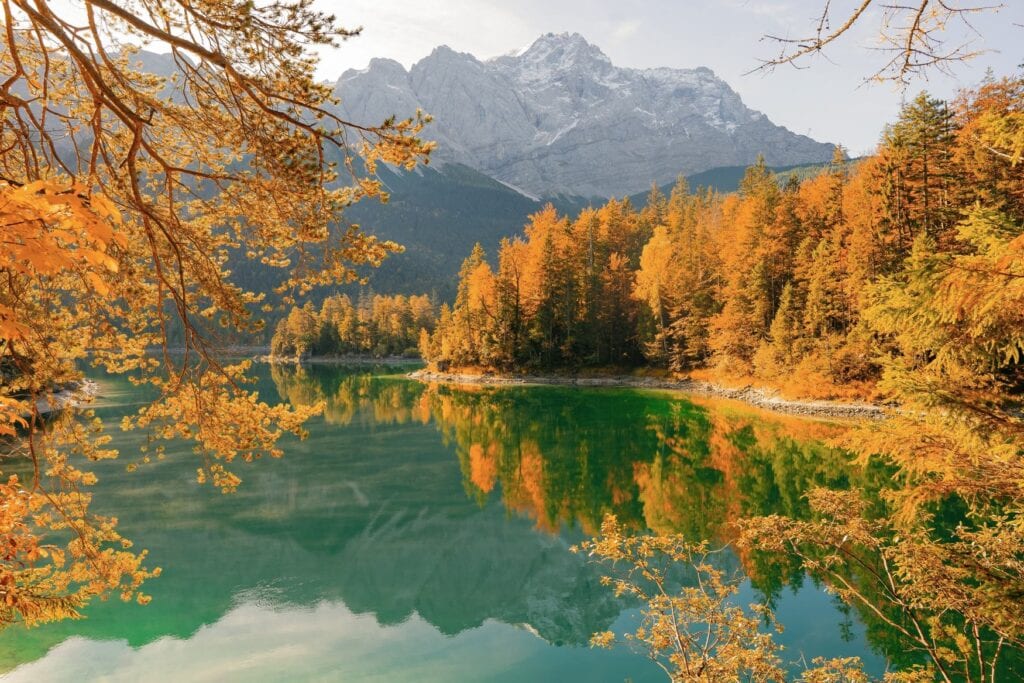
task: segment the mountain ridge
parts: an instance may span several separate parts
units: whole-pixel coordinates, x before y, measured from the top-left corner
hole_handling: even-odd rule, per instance
[[[365,69],[344,71],[335,84],[341,114],[350,120],[373,123],[395,114],[401,118],[421,109],[435,117],[423,136],[438,141],[437,159],[467,165],[535,197],[558,194],[601,197],[629,195],[657,183],[718,167],[748,165],[761,153],[772,166],[787,166],[828,161],[834,148],[774,124],[762,113],[747,107],[737,93],[709,68],[678,69],[665,67],[639,69],[615,66],[602,51],[579,34],[544,34],[525,49],[482,61],[471,55],[442,45],[407,69],[395,60],[375,57]]]

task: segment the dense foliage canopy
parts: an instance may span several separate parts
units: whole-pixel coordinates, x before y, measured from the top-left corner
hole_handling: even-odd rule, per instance
[[[151,572],[116,530],[116,520],[89,513],[91,475],[79,470],[75,460],[114,457],[87,412],[52,417],[65,392],[80,386],[84,360],[154,387],[157,398],[124,425],[147,430],[151,440],[179,437],[195,439],[199,479],[231,491],[239,481],[225,466],[231,460],[281,454],[274,444],[283,431],[297,431],[310,410],[268,405],[245,387],[245,365],[225,365],[216,354],[217,329],[259,330],[254,310],[265,296],[235,287],[226,264],[233,255],[288,270],[282,292],[304,292],[314,285],[350,281],[353,264],[378,262],[396,247],[337,224],[343,209],[364,197],[383,196],[378,180],[357,175],[357,166],[371,173],[379,160],[407,167],[424,158],[430,147],[417,138],[423,118],[360,126],[333,115],[330,88],[315,81],[313,49],[352,36],[307,1],[256,3],[240,1],[88,0],[79,7],[10,0],[0,16],[0,210],[4,246],[0,252],[0,432],[5,438],[5,480],[0,522],[0,625],[73,616],[89,597],[116,591],[128,599]],[[175,70],[168,78],[149,75],[140,62],[139,45],[168,51]],[[176,329],[182,353],[168,353],[167,337]],[[343,183],[332,160],[348,168]]]
[[[419,339],[433,329],[435,322],[435,306],[428,295],[363,295],[353,304],[350,297],[342,294],[326,297],[318,312],[309,302],[302,307],[294,307],[277,325],[271,343],[271,355],[280,358],[300,358],[307,355],[318,356],[366,355],[381,357],[401,355],[416,356]]]
[[[700,189],[693,193],[681,180],[667,199],[655,190],[639,211],[626,200],[613,200],[601,208],[584,210],[572,221],[549,207],[533,216],[522,237],[505,241],[494,268],[478,249],[465,262],[455,305],[441,313],[439,327],[423,351],[431,360],[508,370],[597,365],[655,365],[677,370],[714,366],[729,375],[793,384],[795,393],[838,393],[876,381],[882,372],[881,354],[894,350],[892,337],[877,318],[877,284],[912,270],[914,255],[928,253],[976,257],[991,230],[1008,235],[1024,220],[1024,180],[1016,161],[1022,146],[1022,80],[991,81],[950,105],[923,94],[907,104],[898,121],[888,128],[876,155],[850,164],[839,151],[824,172],[804,181],[778,180],[761,162],[749,168],[738,193],[724,195]],[[965,221],[964,212],[981,204],[986,218],[975,212]]]

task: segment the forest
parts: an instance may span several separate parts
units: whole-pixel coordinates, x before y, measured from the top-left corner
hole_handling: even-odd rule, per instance
[[[415,357],[421,335],[428,334],[434,329],[436,307],[429,295],[391,295],[367,294],[360,296],[354,305],[349,295],[337,294],[325,298],[318,311],[310,301],[301,307],[294,307],[277,324],[271,342],[271,356],[275,358],[300,358],[307,355],[320,356],[369,355],[379,357],[403,355]]]
[[[756,378],[798,394],[827,396],[863,394],[879,379],[886,357],[920,353],[919,340],[908,339],[900,320],[922,316],[920,289],[966,288],[971,267],[998,266],[1018,248],[1012,227],[1024,220],[1024,177],[1018,164],[1023,80],[1016,78],[989,81],[948,104],[923,93],[906,105],[873,156],[850,164],[839,148],[831,164],[814,178],[778,182],[761,161],[748,169],[737,193],[723,194],[699,188],[691,190],[681,178],[667,198],[654,188],[642,209],[619,199],[569,218],[549,207],[531,217],[523,237],[503,241],[493,267],[479,247],[463,263],[455,305],[441,309],[438,327],[421,351],[433,363],[511,370],[650,365],[678,372],[709,367],[719,376]],[[979,299],[967,298],[934,315],[954,320]],[[950,280],[938,279],[936,269],[949,269]]]

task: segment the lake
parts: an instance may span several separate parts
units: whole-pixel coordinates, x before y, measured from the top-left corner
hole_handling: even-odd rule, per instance
[[[112,430],[121,460],[97,464],[96,511],[119,516],[123,534],[151,552],[148,566],[161,566],[164,574],[144,586],[154,599],[148,607],[111,600],[90,605],[85,620],[0,632],[0,679],[7,681],[335,681],[662,681],[663,673],[638,652],[589,648],[593,632],[636,628],[639,606],[615,598],[599,579],[608,569],[568,550],[596,532],[606,511],[637,531],[678,532],[722,546],[731,538],[734,520],[752,514],[806,515],[805,491],[814,485],[869,486],[875,473],[852,472],[842,451],[823,445],[844,427],[765,413],[736,404],[642,390],[552,387],[461,388],[425,385],[405,378],[394,368],[320,366],[259,368],[259,391],[267,400],[326,401],[325,413],[310,422],[308,440],[285,440],[286,457],[235,467],[244,482],[236,494],[226,495],[195,482],[196,461],[187,444],[169,445],[165,459],[127,471],[145,437]],[[743,557],[727,549],[715,556],[721,567],[743,577],[741,603],[769,600],[784,628],[782,657],[793,671],[815,656],[861,656],[872,674],[882,674],[897,648],[884,630],[843,606],[783,558]],[[143,394],[120,379],[103,378],[97,412],[112,425],[141,404]]]

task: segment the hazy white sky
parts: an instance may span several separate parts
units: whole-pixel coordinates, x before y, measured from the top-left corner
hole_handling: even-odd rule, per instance
[[[364,26],[363,35],[343,44],[340,49],[322,55],[321,76],[333,80],[346,68],[363,68],[372,57],[392,57],[408,67],[441,43],[484,59],[519,49],[546,32],[578,32],[602,49],[616,65],[634,67],[709,67],[738,91],[749,107],[762,111],[776,123],[820,140],[845,144],[854,155],[872,150],[884,124],[895,118],[902,95],[890,84],[864,84],[864,80],[887,59],[877,48],[878,14],[863,17],[858,29],[824,58],[815,59],[808,69],[781,68],[772,73],[742,75],[758,65],[758,59],[771,56],[778,48],[760,39],[765,34],[803,36],[811,27],[824,0],[635,0],[628,2],[601,0],[396,0],[320,0],[320,8],[334,13],[345,27]],[[1024,59],[1024,0],[1004,0],[1004,9],[972,20],[980,37],[958,26],[950,30],[951,39],[973,40],[972,48],[992,51],[956,69],[954,78],[933,74],[930,81],[918,81],[907,92],[910,97],[923,88],[946,98],[980,80],[989,66],[999,75],[1010,74]],[[853,0],[832,0],[836,16],[853,4]]]

